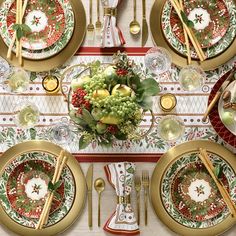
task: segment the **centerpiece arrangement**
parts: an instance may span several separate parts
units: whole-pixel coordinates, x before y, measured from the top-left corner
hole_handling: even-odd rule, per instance
[[[118,52],[114,55],[112,64],[102,64],[98,61],[82,66],[86,68],[77,74],[70,71],[77,66],[70,67],[64,72],[62,81],[68,73],[71,80],[71,86],[68,95],[64,94],[67,98],[69,114],[70,118],[75,122],[81,133],[79,144],[81,149],[87,147],[90,143],[95,141],[100,145],[110,145],[114,139],[123,140],[136,140],[141,138],[146,134],[139,132],[138,127],[144,118],[144,113],[149,110],[152,116],[150,130],[154,122],[152,110],[152,96],[156,96],[160,92],[159,85],[153,77],[156,76],[145,69],[142,64],[138,65],[132,60],[128,58],[127,54]]]

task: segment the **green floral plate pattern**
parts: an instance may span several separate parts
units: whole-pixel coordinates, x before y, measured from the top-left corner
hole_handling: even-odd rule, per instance
[[[234,40],[236,33],[236,6],[234,1],[232,0],[224,0],[225,4],[226,5],[230,15],[230,24],[228,29],[226,33],[222,39],[216,44],[213,46],[204,49],[204,51],[207,56],[207,58],[211,58],[216,56],[220,54],[226,50]],[[163,34],[167,41],[173,48],[175,50],[179,53],[183,55],[187,55],[187,53],[185,45],[180,42],[173,31],[172,28],[170,21],[171,14],[172,8],[170,1],[166,1],[162,11],[161,21]],[[196,59],[198,57],[195,51],[191,49],[191,57]]]
[[[213,179],[212,179],[204,165],[200,162],[195,162],[187,165],[182,168],[176,175],[173,181],[172,186],[172,200],[175,205],[177,210],[188,219],[196,221],[202,221],[207,220],[216,216],[226,207],[226,205]],[[221,174],[221,180],[225,186],[229,189],[227,180],[225,176]]]
[[[52,45],[41,50],[31,50],[24,48],[23,47],[22,54],[25,59],[26,58],[33,60],[38,60],[48,58],[58,53],[67,45],[70,40],[74,30],[74,15],[72,7],[69,0],[59,0],[58,1],[62,8],[64,12],[65,20],[65,29],[62,35],[59,40],[58,40]],[[12,0],[8,0],[4,1],[0,9],[0,34],[3,40],[7,46],[9,46],[11,42],[11,38],[12,38],[9,32],[7,25],[7,15],[11,6],[13,2]],[[15,51],[15,47],[14,46],[13,51]],[[40,0],[44,2],[46,0]]]
[[[47,153],[39,152],[34,152],[32,153],[26,153],[21,155],[17,157],[11,162],[7,166],[0,179],[0,200],[3,207],[5,211],[12,220],[21,225],[27,227],[34,228],[39,220],[26,217],[21,215],[12,208],[7,195],[7,190],[6,188],[8,180],[11,174],[15,169],[18,166],[25,162],[27,162],[30,160],[43,161],[48,163],[54,167],[56,163],[56,158],[52,155]],[[64,183],[64,199],[61,204],[60,208],[53,212],[49,217],[48,223],[47,227],[55,224],[64,218],[70,210],[73,204],[75,196],[75,185],[74,178],[69,168],[65,167],[63,170],[61,177]]]
[[[187,218],[178,211],[173,201],[171,191],[172,193],[171,187],[176,175],[183,167],[192,163],[196,163],[201,162],[196,153],[191,154],[187,154],[182,156],[170,165],[166,171],[162,179],[161,190],[161,197],[166,210],[171,217],[176,221],[182,225],[191,228],[208,228],[216,225],[222,222],[229,214],[228,208],[225,208],[216,216],[212,218],[201,221],[195,221]],[[232,168],[223,159],[216,155],[211,154],[210,157],[212,162],[214,166],[219,165],[222,169],[222,171],[226,178],[229,184],[230,188],[230,194],[234,202],[236,202],[236,182],[235,180],[236,176]]]

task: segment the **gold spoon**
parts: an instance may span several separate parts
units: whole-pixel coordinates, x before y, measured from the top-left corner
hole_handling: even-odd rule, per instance
[[[136,19],[136,0],[134,0],[134,18],[132,22],[131,22],[129,26],[130,30],[130,33],[134,35],[138,34],[140,31],[140,25],[138,21]]]
[[[105,181],[101,178],[97,178],[94,182],[94,187],[98,194],[98,227],[100,227],[100,211],[101,197],[101,193],[104,191],[105,187]]]

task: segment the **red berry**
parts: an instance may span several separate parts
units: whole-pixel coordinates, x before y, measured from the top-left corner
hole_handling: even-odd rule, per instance
[[[116,69],[116,74],[120,76],[124,76],[128,74],[128,71],[124,69],[118,68],[120,69]]]
[[[115,125],[109,125],[107,129],[108,132],[112,134],[116,134],[118,131],[118,127]]]

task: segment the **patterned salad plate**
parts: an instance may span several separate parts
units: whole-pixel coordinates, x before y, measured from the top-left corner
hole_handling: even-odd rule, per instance
[[[193,31],[202,47],[203,48],[207,48],[212,46],[216,44],[226,33],[228,29],[230,21],[230,16],[225,2],[221,0],[211,0],[207,1],[195,0],[189,1],[184,1],[184,6],[185,12],[188,17],[194,24]],[[185,43],[182,24],[178,17],[178,16],[173,7],[172,7],[170,15],[170,23],[172,30],[176,37],[181,43]]]
[[[221,103],[222,103],[222,97],[219,102],[216,103],[216,104],[211,111],[209,115],[209,119],[212,126],[218,135],[226,142],[231,145],[231,146],[236,148],[236,136],[234,132],[235,132],[235,126],[227,125],[226,125],[223,123],[221,118],[223,111],[222,105],[218,105]],[[215,95],[219,90],[224,81],[226,80],[230,73],[230,71],[229,71],[220,78],[216,83],[212,89],[210,95],[209,94],[208,105],[210,104],[210,103],[213,99]]]
[[[76,53],[84,38],[86,30],[86,17],[84,8],[81,0],[55,0],[57,1],[48,0],[45,7],[45,1],[37,1],[29,0],[29,1],[24,19],[25,23],[33,30],[24,39],[24,46],[22,52],[24,58],[23,63],[23,67],[27,70],[37,72],[48,71],[63,64]],[[12,35],[12,25],[14,21],[14,7],[13,0],[0,0],[0,46],[1,50],[0,55],[14,65],[18,67],[18,60],[14,54],[12,59],[10,62],[6,57],[8,49],[8,45],[10,44]]]
[[[69,41],[73,33],[74,27],[74,15],[72,7],[69,1],[62,0],[52,1],[36,1],[30,0],[27,6],[24,17],[23,22],[30,27],[31,31],[22,39],[23,49],[23,57],[31,59],[43,59],[54,55],[61,51],[66,45]],[[2,23],[0,32],[3,40],[8,47],[11,42],[14,32],[12,28],[15,22],[16,2],[11,0],[5,0],[0,11],[0,19]]]
[[[204,221],[215,217],[223,211],[226,205],[225,204],[213,180],[209,174],[207,170],[201,162],[194,162],[188,164],[178,171],[175,176],[172,183],[171,192],[172,200],[176,209],[187,219],[194,221]],[[225,186],[229,185],[227,179],[224,174],[221,179]]]
[[[232,0],[217,1],[217,4],[213,4],[213,1],[209,3],[208,1],[199,3],[199,1],[185,1],[185,11],[189,17],[194,23],[195,28],[194,31],[199,41],[204,49],[204,51],[208,59],[219,55],[227,49],[233,41],[235,37],[236,33],[235,20],[236,22],[236,6]],[[186,50],[184,38],[182,25],[170,2],[168,0],[163,8],[161,21],[162,23],[162,30],[166,40],[173,49],[184,56],[186,56]],[[210,15],[211,21],[207,23],[205,22],[204,13]],[[191,54],[192,58],[197,58],[197,54],[193,48],[191,48]],[[198,14],[192,14],[196,11],[200,11],[204,12],[199,14],[201,18],[197,18]],[[219,17],[219,12],[220,8],[222,13],[222,17]],[[198,25],[201,22],[205,26]],[[199,30],[199,28],[204,28],[202,27],[207,26],[203,29]],[[197,19],[192,19],[193,15]]]
[[[219,235],[235,224],[235,222],[225,204],[214,182],[211,178],[198,156],[199,152],[199,148],[205,148],[207,151],[214,166],[219,168],[223,173],[219,176],[227,187],[230,193],[232,199],[236,204],[236,159],[234,154],[219,144],[209,141],[192,141],[181,144],[172,148],[165,154],[160,159],[153,173],[151,181],[151,187],[150,191],[152,204],[155,211],[159,218],[173,231],[180,235],[191,235],[195,236],[202,235]]]
[[[207,61],[199,62],[195,51],[191,46],[191,57],[194,59],[192,64],[200,64],[204,70],[210,70],[214,69],[228,61],[235,55],[236,39],[236,0],[214,0],[208,1],[192,0],[190,1],[184,1],[186,15],[194,22],[195,29],[194,30],[200,42],[207,57]],[[173,62],[178,66],[183,67],[187,65],[187,51],[184,42],[183,31],[180,22],[173,9],[170,1],[155,0],[155,1],[151,10],[150,19],[150,27],[153,38],[156,45],[166,48],[171,54]]]
[[[0,162],[1,169],[0,172],[0,219],[1,223],[18,234],[23,235],[53,235],[63,231],[71,225],[79,215],[83,209],[86,193],[86,183],[81,169],[77,161],[70,154],[67,164],[64,168],[60,179],[61,183],[54,196],[47,226],[39,231],[35,229],[46,199],[48,192],[48,183],[53,177],[56,160],[61,150],[60,147],[52,143],[44,141],[27,141],[16,145],[5,152],[2,156]]]

